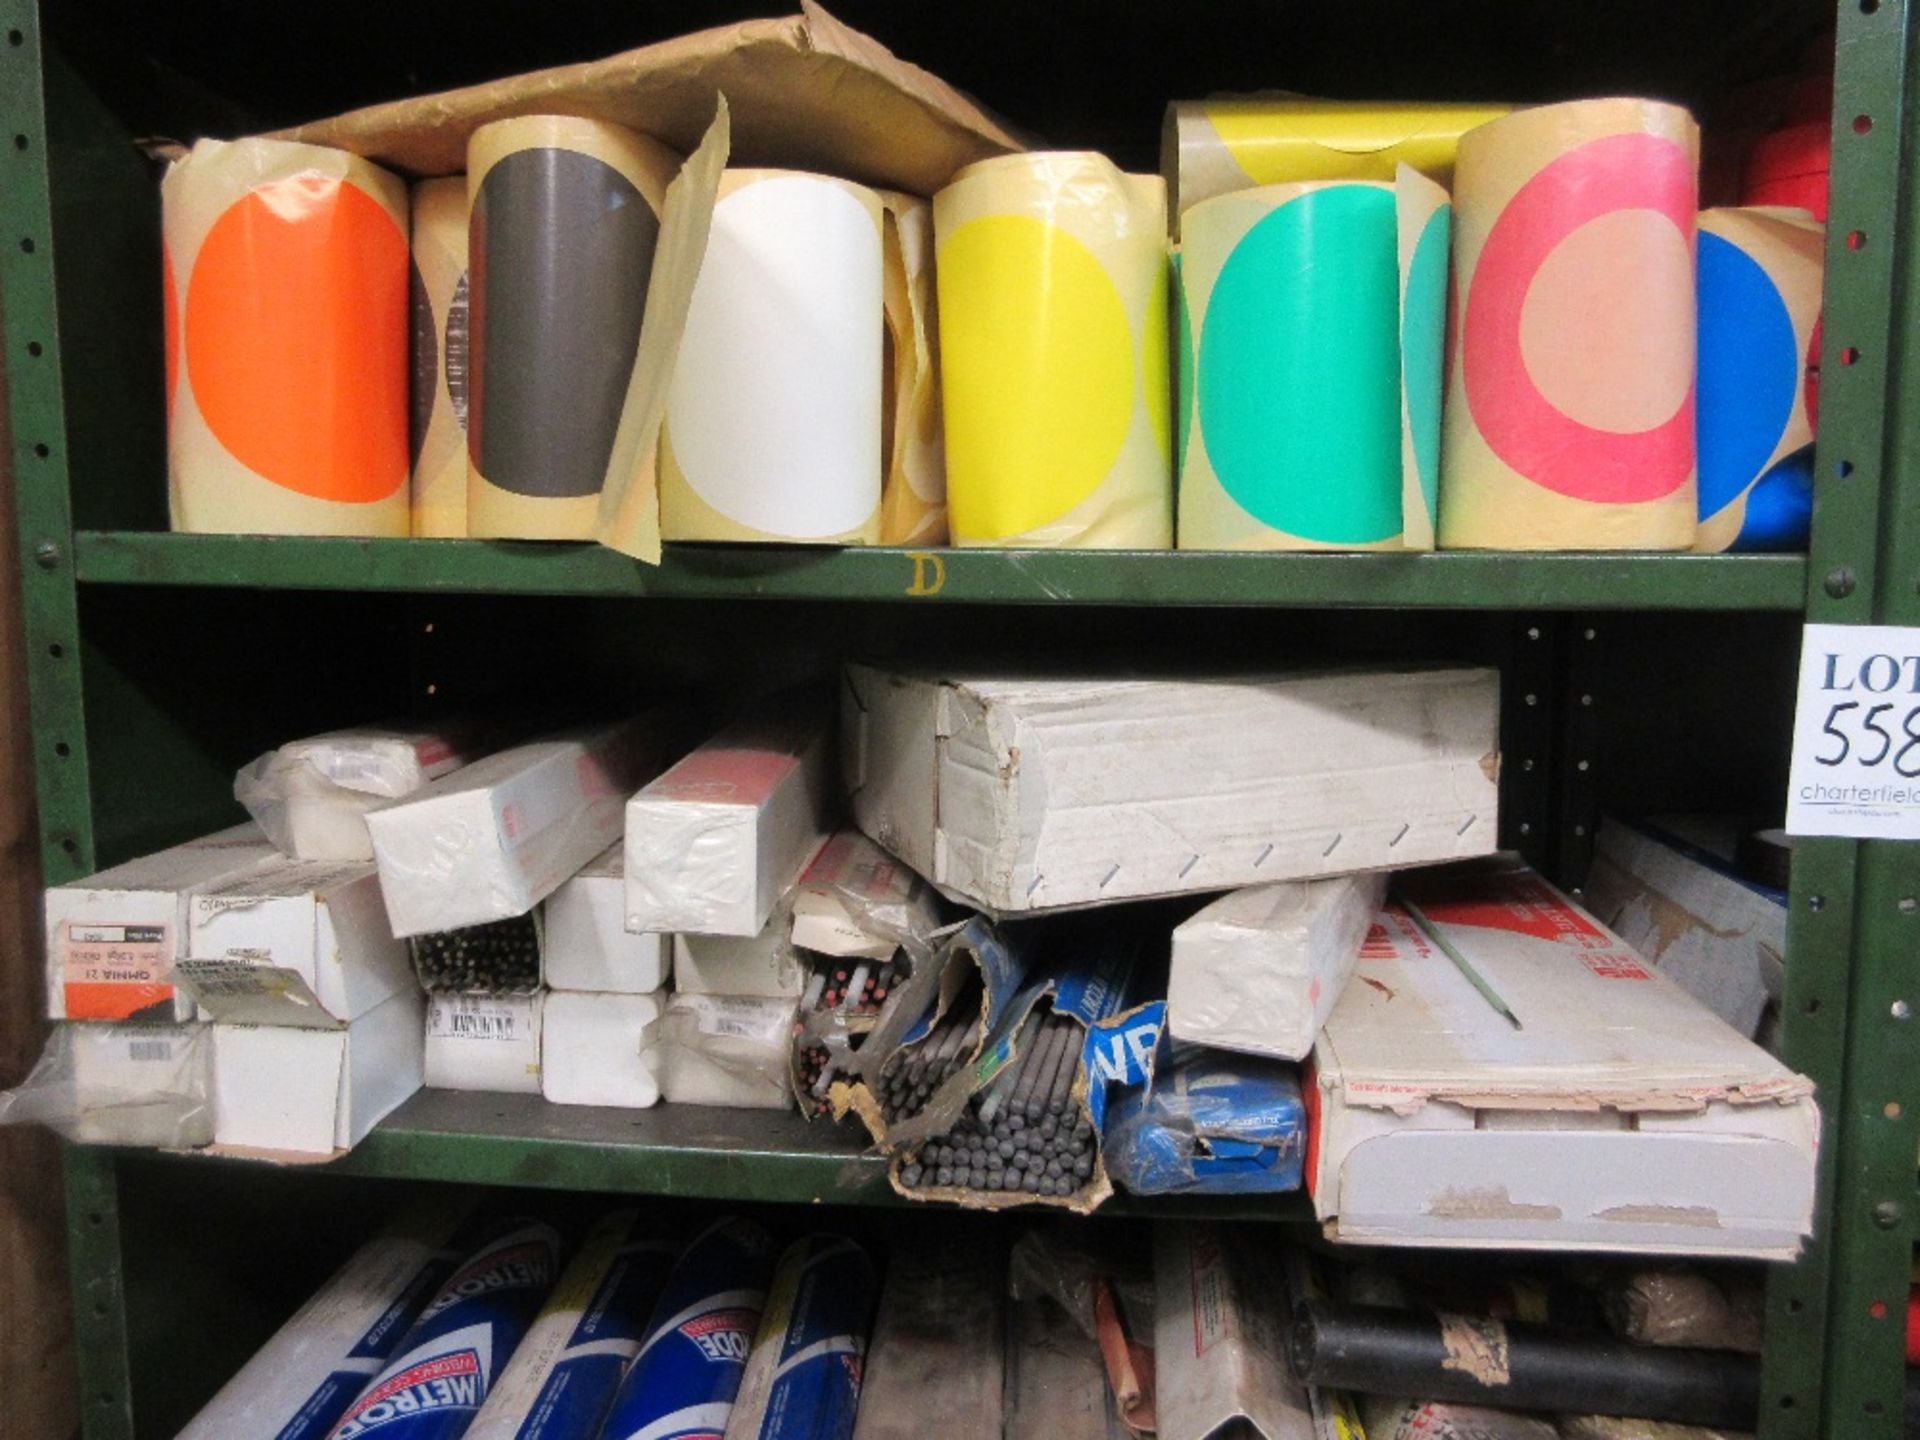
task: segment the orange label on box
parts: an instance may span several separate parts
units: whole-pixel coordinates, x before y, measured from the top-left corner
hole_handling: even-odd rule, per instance
[[[171,1005],[174,993],[171,976],[172,949],[169,928],[164,925],[131,925],[69,922],[62,927],[59,942],[66,1018],[73,1020],[117,1021],[127,1019],[158,1005]]]

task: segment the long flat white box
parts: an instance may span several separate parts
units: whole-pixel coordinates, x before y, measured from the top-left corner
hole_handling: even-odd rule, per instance
[[[343,1027],[321,1028],[220,1023],[213,1025],[214,1140],[220,1146],[304,1156],[326,1156],[349,1150],[381,1119],[421,1087],[423,996],[415,990],[399,992]]]
[[[432,1089],[541,1094],[545,1047],[544,1028],[548,995],[537,992],[521,995],[432,994],[427,998],[424,1050],[424,1084]]]
[[[560,885],[544,903],[544,963],[546,982],[552,990],[600,993],[647,994],[662,988],[671,973],[672,938],[658,933],[633,933],[625,929],[624,842],[617,842]]]
[[[1498,675],[1490,669],[1431,668],[1325,671],[1255,679],[1185,680],[1000,678],[892,672],[851,664],[843,692],[843,769],[858,826],[947,894],[990,911],[1008,914],[1428,863],[1490,853],[1497,831]]]
[[[235,775],[234,794],[280,850],[295,858],[342,861],[374,859],[364,816],[377,805],[411,794],[487,749],[476,732],[417,728],[356,727],[289,742],[249,763]]]
[[[303,861],[278,856],[195,891],[188,903],[188,957],[179,964],[182,982],[215,1020],[287,1024],[351,1021],[402,990],[416,988],[406,944],[393,936],[385,914],[377,871],[370,862]]]
[[[192,998],[176,990],[172,973],[175,960],[186,954],[188,898],[197,890],[245,870],[277,853],[257,825],[247,823],[119,865],[69,884],[47,888],[44,899],[48,1012],[53,1019],[116,1021],[133,1019],[166,1021],[191,1019],[196,1012]]]
[[[765,701],[656,778],[629,802],[626,812],[627,928],[636,931],[682,932],[749,937],[756,936],[829,833],[832,780],[831,718],[826,704],[811,697],[782,694]]]
[[[454,929],[526,913],[619,837],[626,798],[665,763],[670,727],[663,715],[651,715],[616,724],[571,730],[495,753],[431,784],[416,795],[369,812],[367,819],[393,933],[402,937]]]
[[[1726,1024],[1530,870],[1499,864],[1402,878],[1402,893],[1417,913],[1391,901],[1365,943],[1355,974],[1315,1046],[1316,1127],[1309,1180],[1317,1213],[1331,1238],[1363,1243],[1791,1258],[1811,1228],[1819,1122],[1811,1085]],[[1518,1029],[1494,1009],[1446,952],[1447,945],[1466,961],[1519,1020]]]
[[[1287,1060],[1304,1059],[1350,977],[1364,939],[1385,896],[1385,876],[1370,874],[1277,883],[1238,890],[1206,906],[1174,930],[1167,1000],[1167,1025],[1174,1038],[1219,1048]]]
[[[553,1103],[638,1108],[650,1107],[660,1100],[661,1049],[658,1022],[668,998],[663,990],[650,994],[594,994],[554,991],[546,997],[543,1026],[543,1054],[539,1090]]]
[[[1287,1289],[1272,1247],[1224,1227],[1162,1221],[1154,1226],[1155,1352],[1155,1416],[1160,1440],[1206,1440],[1226,1433],[1265,1440],[1313,1440],[1315,1427],[1306,1392],[1290,1375],[1287,1359]]]
[[[1768,1002],[1784,989],[1787,893],[1741,878],[1732,863],[1738,832],[1734,825],[1707,817],[1676,817],[1642,822],[1604,821],[1585,888],[1587,905],[1651,963],[1745,1035],[1758,1033]]]

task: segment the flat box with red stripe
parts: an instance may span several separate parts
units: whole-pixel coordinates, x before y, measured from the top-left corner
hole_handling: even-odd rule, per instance
[[[1811,1227],[1819,1121],[1812,1085],[1717,1017],[1537,874],[1506,860],[1404,875],[1365,942],[1354,974],[1314,1048],[1308,1174],[1317,1214],[1330,1238],[1372,1244],[1792,1258]],[[1513,1015],[1510,1021],[1469,975],[1469,969]]]

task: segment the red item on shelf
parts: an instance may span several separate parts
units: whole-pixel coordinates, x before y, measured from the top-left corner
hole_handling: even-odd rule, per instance
[[[1757,141],[1747,159],[1740,203],[1747,205],[1795,206],[1809,210],[1822,223],[1827,217],[1830,140],[1828,125],[1824,122],[1798,125],[1771,132]]]
[[[1906,1362],[1910,1365],[1920,1364],[1920,1285],[1910,1289],[1907,1307],[1905,1342]]]

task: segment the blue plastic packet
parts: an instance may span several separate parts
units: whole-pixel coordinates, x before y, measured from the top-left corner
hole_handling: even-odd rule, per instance
[[[1150,1085],[1123,1090],[1108,1103],[1102,1148],[1109,1173],[1125,1190],[1144,1195],[1179,1193],[1248,1194],[1296,1190],[1301,1186],[1308,1127],[1296,1070],[1292,1065],[1209,1049],[1162,1052]]]

